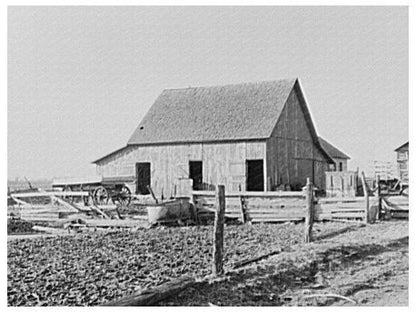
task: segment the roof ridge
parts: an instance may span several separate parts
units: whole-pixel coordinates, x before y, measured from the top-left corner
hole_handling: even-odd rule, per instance
[[[256,81],[248,82],[232,83],[220,85],[212,85],[198,86],[194,86],[175,88],[166,88],[162,90],[164,91],[185,90],[191,89],[208,88],[228,87],[233,86],[252,85],[256,85],[264,83],[282,82],[285,81],[289,82],[292,81],[294,82],[300,78],[297,77],[293,77],[289,78],[279,79],[274,80],[270,80]]]

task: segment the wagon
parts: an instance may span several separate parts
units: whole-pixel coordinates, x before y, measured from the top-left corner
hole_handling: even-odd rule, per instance
[[[122,177],[97,177],[80,179],[78,178],[56,179],[52,182],[52,187],[61,189],[65,192],[81,191],[88,192],[88,196],[82,196],[85,205],[90,205],[92,203],[96,205],[107,205],[110,199],[111,199],[113,203],[118,202],[122,205],[125,206],[129,205],[131,201],[131,195],[132,193],[129,184],[133,184],[135,180],[133,176],[126,176]],[[63,197],[70,202],[75,200],[74,196],[69,195]]]

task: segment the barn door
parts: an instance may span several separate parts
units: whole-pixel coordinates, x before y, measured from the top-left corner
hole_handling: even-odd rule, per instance
[[[136,163],[136,194],[141,194],[146,195],[144,194],[149,194],[149,191],[147,187],[151,185],[151,172],[150,163]]]
[[[249,191],[264,191],[264,181],[263,160],[261,159],[259,160],[247,160],[246,163],[246,169],[247,173],[246,182],[246,190]]]
[[[189,178],[193,180],[193,190],[203,190],[203,166],[202,161],[189,161]]]

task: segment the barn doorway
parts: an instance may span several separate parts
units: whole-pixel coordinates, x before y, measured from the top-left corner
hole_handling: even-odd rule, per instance
[[[249,191],[264,191],[264,179],[263,160],[247,160],[246,163],[246,190]]]
[[[189,161],[189,178],[193,180],[193,190],[203,190],[203,168],[202,161]]]
[[[136,194],[140,194],[145,195],[150,193],[147,187],[151,185],[151,164],[147,162],[142,162],[140,163],[136,163],[136,190]]]

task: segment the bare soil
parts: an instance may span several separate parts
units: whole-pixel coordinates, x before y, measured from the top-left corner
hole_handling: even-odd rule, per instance
[[[205,282],[186,290],[175,297],[159,303],[162,305],[186,305],[265,306],[354,305],[408,305],[408,221],[389,221],[361,227],[352,224],[334,223],[315,223],[313,234],[316,242],[303,244],[303,224],[265,224],[234,226],[227,226],[225,230],[225,277],[215,282]],[[211,273],[212,243],[212,227],[188,227],[141,229],[134,232],[89,233],[8,241],[8,306],[50,306],[63,305],[72,306],[99,305],[154,286],[184,275],[203,277]],[[242,261],[272,253],[279,253],[238,269],[234,268]],[[345,296],[348,300],[327,296],[330,294]],[[318,294],[325,295],[321,297],[309,297]]]
[[[238,271],[228,273],[225,280],[214,283],[207,283],[187,290],[175,297],[160,303],[160,305],[193,305],[202,306],[207,305],[230,306],[329,306],[350,305],[373,306],[408,306],[408,272],[409,268],[408,253],[408,221],[392,221],[365,226],[306,245],[298,245],[289,252],[284,252]]]

